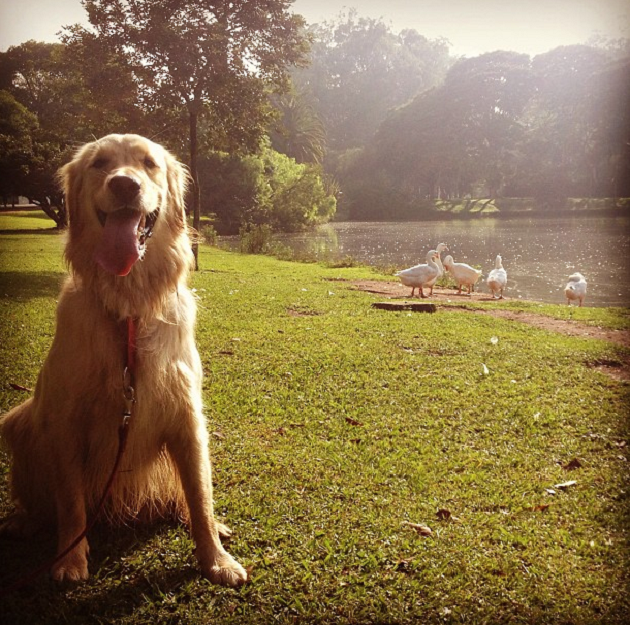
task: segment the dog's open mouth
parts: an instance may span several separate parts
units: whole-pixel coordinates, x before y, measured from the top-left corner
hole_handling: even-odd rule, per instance
[[[105,270],[119,276],[125,276],[130,272],[135,262],[143,257],[146,247],[146,241],[151,236],[159,211],[155,211],[147,215],[139,211],[126,207],[108,214],[97,209],[97,216],[103,228],[101,239],[95,250],[94,258]]]

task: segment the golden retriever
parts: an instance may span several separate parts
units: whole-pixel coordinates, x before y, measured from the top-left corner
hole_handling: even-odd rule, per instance
[[[223,549],[219,535],[230,531],[214,519],[208,433],[202,409],[201,385],[202,367],[194,339],[196,304],[186,284],[193,260],[184,211],[184,197],[188,177],[183,167],[164,148],[138,135],[111,135],[83,146],[60,171],[69,215],[69,232],[65,254],[71,270],[59,298],[55,337],[37,381],[34,396],[2,417],[0,431],[12,456],[10,484],[16,511],[2,526],[3,533],[26,536],[43,527],[56,527],[59,555],[81,534],[104,491],[118,453],[119,429],[129,398],[124,373],[128,357],[135,361],[133,384],[135,396],[124,455],[105,509],[111,521],[175,511],[190,524],[202,573],[213,582],[236,587],[247,580],[247,571]],[[51,567],[54,580],[80,580],[88,578],[88,543],[86,538]],[[126,322],[133,319],[136,335],[129,339]],[[127,347],[128,339],[137,345],[132,353]]]

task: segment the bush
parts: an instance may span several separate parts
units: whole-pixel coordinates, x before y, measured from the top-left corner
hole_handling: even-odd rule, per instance
[[[200,166],[200,180],[203,202],[202,212],[213,211],[219,220],[216,226],[222,234],[241,234],[242,224],[269,224],[275,231],[296,232],[328,221],[335,215],[336,199],[327,189],[322,179],[321,169],[317,166],[296,163],[296,161],[265,146],[259,155],[240,156],[214,152],[203,160]]]
[[[268,254],[271,248],[272,229],[269,224],[248,224],[241,227],[239,231],[239,249],[241,253],[254,254]]]

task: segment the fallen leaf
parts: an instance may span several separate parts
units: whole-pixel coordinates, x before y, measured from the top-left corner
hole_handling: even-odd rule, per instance
[[[554,488],[556,488],[564,490],[573,486],[577,484],[577,482],[573,480],[572,481],[568,481],[564,483],[554,485]]]
[[[551,504],[540,504],[527,508],[526,509],[526,510],[535,512],[542,511],[540,512],[545,511],[549,508]]]
[[[215,438],[224,439],[225,439],[225,435],[221,432],[217,431],[215,431],[211,433]]]
[[[346,422],[351,425],[354,426],[363,426],[363,423],[360,422],[349,417],[345,417]]]
[[[488,368],[485,364],[482,363],[482,371],[484,375],[488,375],[490,372]]]
[[[10,387],[14,390],[19,391],[32,392],[32,389],[13,383],[10,383]]]
[[[574,470],[582,467],[583,466],[579,459],[575,458],[569,462],[562,467],[566,470]]]
[[[452,514],[451,513],[448,509],[439,509],[436,514],[436,515],[439,520],[443,520],[447,521],[451,519]]]
[[[414,562],[411,558],[406,560],[401,560],[396,563],[394,568],[398,571],[407,571],[409,568],[410,563]]]
[[[432,536],[432,530],[427,526],[415,523],[409,522],[404,523],[413,529],[422,536]]]
[[[556,493],[556,491],[552,489],[549,488],[545,488],[545,490],[548,494],[553,495],[557,494]]]

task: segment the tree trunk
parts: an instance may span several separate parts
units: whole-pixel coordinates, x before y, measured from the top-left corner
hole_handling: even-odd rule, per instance
[[[53,207],[47,199],[43,199],[39,201],[39,206],[46,215],[54,221],[58,229],[64,229],[68,225],[67,214],[64,206],[59,206],[57,210]]]
[[[192,199],[193,221],[193,227],[195,231],[195,239],[193,245],[193,251],[195,262],[195,270],[199,270],[198,251],[198,245],[197,234],[200,230],[200,192],[198,176],[198,155],[197,124],[198,114],[194,107],[195,102],[189,109],[190,147],[190,170],[192,181]]]

